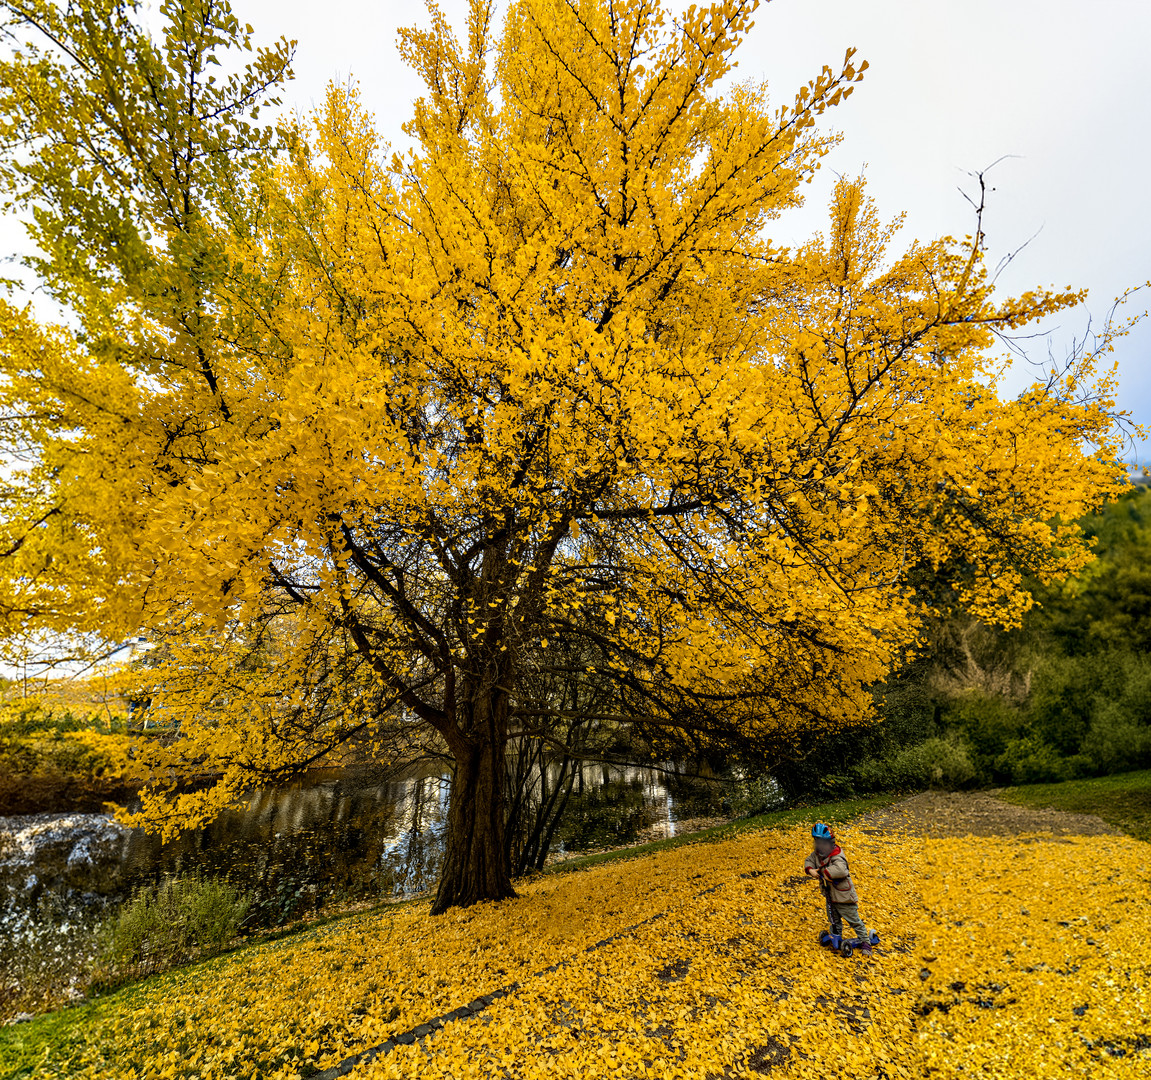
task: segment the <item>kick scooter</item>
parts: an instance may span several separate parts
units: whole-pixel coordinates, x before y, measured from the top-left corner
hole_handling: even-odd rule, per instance
[[[867,941],[859,938],[846,939],[841,935],[832,934],[828,931],[824,930],[819,933],[818,940],[820,945],[828,948],[845,958],[850,957],[856,948],[870,954],[872,946],[879,944],[879,936],[877,932],[872,930]]]

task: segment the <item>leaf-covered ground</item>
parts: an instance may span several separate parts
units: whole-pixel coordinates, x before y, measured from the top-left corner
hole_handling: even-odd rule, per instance
[[[925,837],[1010,837],[1047,834],[1057,837],[1072,835],[1091,836],[1121,836],[1124,832],[1097,815],[1040,807],[1010,804],[985,792],[953,792],[925,791],[904,800],[894,806],[879,808],[863,815],[859,823],[864,828],[886,831],[893,829]]]
[[[291,1077],[311,1074],[415,1028],[418,1036],[352,1068],[353,1077],[724,1077],[737,1075],[783,1077],[1134,1077],[1151,1075],[1150,968],[1143,944],[1151,885],[1151,846],[1124,835],[923,838],[922,820],[888,815],[840,828],[861,895],[863,915],[884,940],[873,956],[841,959],[815,944],[824,917],[816,885],[800,874],[809,826],[753,832],[523,883],[520,898],[428,919],[424,904],[367,913],[158,978],[92,1005],[66,1037],[20,1051],[11,1028],[0,1061],[24,1054],[17,1076],[138,1077]],[[419,1026],[471,1001],[478,1011],[427,1030]],[[514,984],[515,988],[486,1005],[477,998]]]

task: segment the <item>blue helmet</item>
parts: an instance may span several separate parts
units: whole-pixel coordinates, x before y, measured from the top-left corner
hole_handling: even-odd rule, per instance
[[[814,825],[811,831],[812,838],[833,839],[832,831],[828,825],[821,822]]]

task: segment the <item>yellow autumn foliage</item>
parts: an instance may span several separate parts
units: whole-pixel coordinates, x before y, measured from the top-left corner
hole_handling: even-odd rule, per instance
[[[115,724],[106,712],[95,712],[89,700],[80,705],[61,705],[57,695],[42,694],[0,702],[0,773],[6,776],[7,782],[17,786],[29,775],[70,775],[88,778],[119,779],[145,778],[133,757],[134,740],[122,730],[123,720],[117,716]]]
[[[885,223],[859,178],[835,186],[825,235],[793,251],[770,241],[772,220],[801,202],[804,185],[838,138],[816,124],[865,74],[853,50],[785,98],[754,78],[721,90],[758,4],[729,0],[672,14],[649,0],[516,0],[496,27],[494,4],[473,0],[461,40],[432,4],[430,29],[402,31],[401,52],[426,85],[405,128],[417,145],[396,155],[353,86],[333,86],[315,114],[271,132],[240,118],[286,75],[287,46],[265,52],[232,80],[206,77],[219,56],[251,46],[226,4],[171,6],[163,51],[146,46],[128,8],[108,8],[106,21],[32,0],[39,21],[77,62],[41,61],[35,42],[3,63],[0,128],[26,134],[28,155],[0,167],[46,253],[33,267],[76,324],[49,326],[0,301],[0,369],[6,440],[24,456],[0,521],[0,633],[96,631],[113,639],[147,633],[165,652],[136,689],[180,739],[140,751],[158,781],[135,821],[168,835],[213,817],[248,785],[319,759],[354,736],[378,736],[377,759],[394,762],[404,715],[455,762],[460,790],[502,791],[471,776],[493,772],[510,739],[556,719],[554,703],[528,700],[524,679],[563,670],[556,645],[580,643],[579,671],[615,687],[609,715],[639,718],[672,741],[723,725],[726,739],[788,746],[802,731],[857,723],[872,706],[868,689],[917,638],[925,610],[907,583],[909,569],[959,557],[969,571],[956,600],[979,617],[1013,626],[1030,603],[1020,571],[1044,582],[1074,574],[1092,558],[1073,521],[1122,487],[1111,339],[1007,401],[997,395],[996,337],[1080,301],[1082,290],[1038,288],[1010,298],[993,294],[982,234],[895,246],[900,217]],[[452,810],[444,905],[508,891],[506,872],[478,882],[502,844],[491,808],[473,803]],[[223,779],[193,796],[162,785],[211,768]],[[692,733],[685,702],[720,702]]]
[[[1000,1078],[1081,1076],[1127,1078],[1151,1076],[1151,956],[1145,946],[1147,914],[1151,907],[1151,845],[1124,837],[1053,837],[1038,834],[1033,837],[935,840],[924,849],[922,900],[915,954],[928,975],[921,988],[924,1015],[917,1022],[917,1045],[929,1077],[952,1080],[975,1075]]]
[[[815,943],[824,919],[822,899],[801,865],[810,842],[807,825],[682,847],[523,883],[518,898],[455,910],[429,921],[424,903],[358,915],[158,978],[98,1005],[77,1030],[70,1058],[46,1060],[34,1074],[98,1078],[294,1078],[306,1064],[321,1070],[510,983],[520,987],[474,1015],[449,1022],[425,1039],[355,1067],[352,1077],[426,1078],[509,1077],[706,1077],[730,1067],[739,1075],[819,1080],[1046,1076],[1138,1077],[1151,1070],[1146,1024],[1151,971],[1143,947],[1150,846],[1126,837],[923,840],[847,827],[837,830],[850,858],[865,920],[882,936],[874,955],[840,959]]]

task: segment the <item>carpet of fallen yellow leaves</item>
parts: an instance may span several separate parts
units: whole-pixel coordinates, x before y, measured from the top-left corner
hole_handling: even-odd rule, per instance
[[[788,830],[759,831],[519,884],[520,898],[429,918],[424,904],[367,913],[162,977],[120,1002],[110,999],[69,1060],[45,1062],[41,1075],[96,1077],[286,1078],[326,1067],[511,982],[521,986],[480,1012],[354,1068],[352,1077],[405,1078],[751,1076],[833,1078],[1151,1076],[1148,922],[1150,845],[1125,837],[922,840],[895,832],[876,836],[846,825],[840,832],[861,897],[861,912],[883,941],[872,957],[838,958],[815,943],[825,916],[816,884],[800,872],[810,841],[807,825]],[[636,927],[593,952],[583,949],[628,927]],[[532,974],[562,959],[569,962],[547,975]]]
[[[1080,837],[948,839],[933,841],[924,849],[921,926],[916,945],[924,982],[916,1037],[931,1077],[1050,1077],[1074,1074],[1096,1077],[1151,1077],[1151,846],[1128,837]]]

